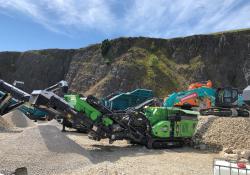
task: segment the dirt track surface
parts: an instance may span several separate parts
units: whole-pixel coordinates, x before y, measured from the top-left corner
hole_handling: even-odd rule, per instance
[[[141,146],[130,145],[123,141],[116,142],[111,145],[105,140],[98,142],[88,139],[87,135],[73,132],[62,133],[54,122],[39,124],[37,126],[26,128],[20,133],[0,133],[0,172],[8,173],[15,170],[16,167],[26,166],[30,175],[42,174],[62,174],[64,175],[97,174],[101,175],[106,174],[145,174],[184,175],[188,174],[197,175],[212,174],[212,167],[213,159],[218,154],[207,153],[198,151],[191,148],[184,148],[168,150],[149,150]]]

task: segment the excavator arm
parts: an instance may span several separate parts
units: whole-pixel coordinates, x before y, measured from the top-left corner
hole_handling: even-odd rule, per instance
[[[173,107],[173,106],[186,108],[197,107],[207,108],[214,104],[215,100],[215,90],[211,88],[203,87],[199,87],[201,88],[197,88],[185,91],[177,92],[175,92],[169,95],[166,99],[163,105],[165,107]]]

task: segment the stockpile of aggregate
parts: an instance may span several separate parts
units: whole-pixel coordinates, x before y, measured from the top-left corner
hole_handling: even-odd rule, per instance
[[[24,114],[20,111],[18,110],[14,110],[2,116],[0,116],[0,131],[18,131],[28,127],[32,127],[35,126],[35,123],[31,120]]]
[[[23,128],[35,126],[34,122],[28,118],[25,114],[18,110],[14,110],[14,111],[8,113],[2,116],[3,119],[12,127],[18,127]]]
[[[206,116],[200,116],[199,119],[196,132],[194,135],[193,140],[195,144],[196,147],[199,147],[203,149],[211,149],[209,148],[220,150],[224,149],[229,148],[233,150],[250,150],[250,120],[249,118],[237,117],[226,117]]]
[[[11,125],[0,116],[0,131],[7,131],[11,128],[13,127],[11,126],[9,126]]]
[[[56,125],[55,120],[49,123],[27,128],[22,132],[0,143],[0,173],[7,172],[13,172],[17,168],[22,167],[26,167],[29,174],[36,175],[59,174],[63,172],[72,170],[80,167],[82,168],[90,164],[91,164],[91,157],[88,151],[81,147],[76,143],[65,136]]]

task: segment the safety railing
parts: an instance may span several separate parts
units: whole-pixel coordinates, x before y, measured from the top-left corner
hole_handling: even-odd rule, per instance
[[[214,175],[250,175],[250,165],[249,165],[245,163],[233,161],[219,160],[215,159],[214,162],[213,169]]]

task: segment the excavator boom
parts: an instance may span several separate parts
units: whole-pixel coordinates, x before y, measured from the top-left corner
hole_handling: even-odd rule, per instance
[[[215,101],[215,90],[211,88],[203,87],[199,87],[201,88],[197,88],[185,91],[177,92],[175,92],[169,95],[169,96],[165,101],[163,105],[165,107],[174,107],[172,106],[187,108],[196,107],[207,108],[213,105]]]

